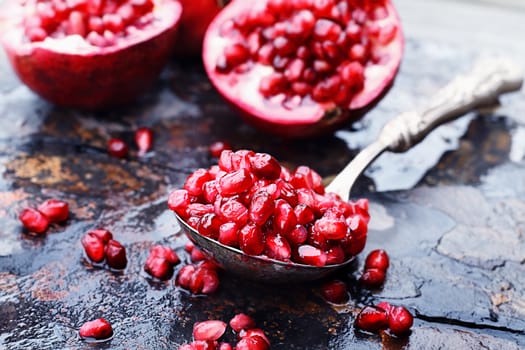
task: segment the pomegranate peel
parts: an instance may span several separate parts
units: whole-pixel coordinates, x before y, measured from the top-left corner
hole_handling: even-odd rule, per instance
[[[96,11],[98,21],[88,21],[89,10],[76,5],[65,8],[70,17],[65,20],[56,15],[50,19],[47,28],[42,17],[25,15],[32,13],[31,6],[36,7],[36,1],[27,1],[24,5],[13,0],[6,4],[4,9],[13,15],[3,25],[2,43],[15,72],[28,87],[42,97],[58,105],[91,110],[101,109],[124,104],[130,102],[152,84],[169,58],[176,38],[176,33],[182,10],[181,5],[175,0],[151,0],[145,13],[138,13],[136,17],[128,18],[126,23],[124,18],[131,15],[120,12],[118,16],[107,6],[121,4],[111,1],[105,3],[106,8],[101,8]],[[47,0],[37,3],[53,10],[52,2]]]
[[[389,0],[361,3],[343,0],[331,3],[330,13],[323,13],[316,2],[277,2],[267,0],[258,2],[244,1],[232,1],[214,19],[209,26],[204,39],[203,50],[203,61],[208,76],[221,95],[238,110],[247,122],[264,131],[286,137],[309,137],[333,131],[349,121],[357,120],[376,103],[381,99],[393,82],[401,61],[404,43],[399,16]]]

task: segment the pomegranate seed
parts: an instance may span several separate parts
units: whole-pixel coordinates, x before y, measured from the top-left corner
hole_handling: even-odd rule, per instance
[[[357,316],[355,321],[355,325],[357,328],[365,331],[374,332],[388,328],[389,322],[389,317],[386,311],[382,309],[372,306],[365,306]]]
[[[385,310],[388,314],[393,306],[389,303],[385,301],[383,301],[376,305],[376,307]]]
[[[214,202],[219,192],[218,188],[218,184],[216,180],[212,180],[207,182],[203,185],[203,196],[206,202],[210,203]]]
[[[284,75],[280,73],[274,73],[270,75],[263,77],[260,82],[259,90],[263,96],[268,97],[275,95],[279,93],[285,89],[287,84],[287,81]]]
[[[243,63],[248,59],[250,55],[249,48],[245,45],[241,43],[236,43],[232,45],[225,48],[223,54],[224,62],[216,67],[220,70],[228,70]]]
[[[279,162],[272,156],[268,154],[264,153],[256,153],[250,160],[251,169],[254,175],[260,178],[271,180],[279,179],[281,172],[281,168]]]
[[[79,35],[83,37],[87,34],[84,17],[84,13],[77,11],[72,11],[69,16],[69,19],[67,27],[67,34],[70,35]]]
[[[343,304],[349,300],[348,290],[347,285],[342,281],[338,280],[335,280],[324,283],[321,287],[321,294],[324,299],[332,303],[339,304]]]
[[[239,234],[239,246],[243,252],[249,255],[258,255],[262,253],[265,247],[264,241],[264,237],[260,227],[252,223],[248,223],[240,229]]]
[[[270,349],[270,347],[263,338],[260,337],[256,335],[249,337],[245,337],[239,340],[235,347],[235,350],[266,350]]]
[[[49,223],[49,219],[42,213],[36,209],[32,208],[24,208],[19,214],[19,219],[26,230],[36,233],[43,233],[48,230]]]
[[[192,350],[216,350],[218,345],[218,341],[213,341],[195,340],[189,344],[188,343],[189,347],[185,349]]]
[[[323,217],[316,221],[314,226],[316,231],[327,239],[337,240],[341,239],[345,237],[347,233],[347,227],[346,222],[342,219],[336,219],[325,217]]]
[[[367,256],[365,262],[365,269],[375,268],[381,270],[385,271],[388,269],[389,265],[389,257],[386,251],[381,249],[377,249],[370,252]]]
[[[277,232],[282,234],[286,234],[295,228],[297,221],[294,210],[290,204],[284,200],[280,199],[275,202],[274,219],[273,223],[274,227]]]
[[[265,251],[266,255],[271,258],[283,261],[289,260],[291,256],[291,248],[287,240],[281,235],[277,233],[269,232],[266,234],[265,245],[266,243]]]
[[[345,260],[345,255],[344,251],[342,247],[338,245],[339,246],[334,246],[329,249],[326,253],[327,255],[327,259],[326,264],[329,265],[340,264],[344,262]]]
[[[149,255],[144,266],[144,271],[156,278],[162,280],[166,280],[170,279],[173,273],[173,265],[168,262],[165,258],[157,256]]]
[[[396,335],[402,335],[408,333],[413,324],[413,317],[409,311],[405,307],[401,306],[392,306],[389,311],[389,320],[388,324],[390,332]]]
[[[230,327],[236,332],[238,333],[243,330],[253,329],[256,325],[254,319],[251,317],[243,313],[239,313],[234,316],[229,322]]]
[[[209,256],[201,250],[197,248],[193,248],[190,254],[190,258],[192,262],[196,262],[203,261],[209,259]]]
[[[313,210],[308,206],[304,204],[299,204],[294,208],[294,212],[296,216],[298,225],[299,224],[304,225],[311,223],[315,218]]]
[[[379,287],[384,284],[385,278],[385,271],[383,270],[378,269],[374,268],[368,268],[366,269],[365,269],[359,280],[362,285],[369,288],[374,288]]]
[[[215,157],[219,157],[223,150],[231,150],[232,146],[226,141],[217,141],[209,145],[209,152],[211,156]]]
[[[196,294],[200,293],[207,294],[211,294],[216,291],[219,285],[219,279],[217,273],[214,269],[207,268],[202,266],[198,266],[191,275],[188,286],[188,288],[192,293]]]
[[[33,28],[28,28],[25,33],[28,38],[31,42],[37,42],[45,40],[47,38],[48,34],[43,28],[35,27]]]
[[[306,228],[302,225],[296,225],[295,228],[290,231],[290,232],[286,233],[286,237],[289,243],[293,244],[294,245],[299,245],[305,243],[308,237],[308,232]]]
[[[140,157],[141,156],[145,154],[149,151],[150,151],[153,145],[153,132],[150,128],[146,127],[140,127],[135,131],[134,135],[135,143],[138,149],[138,153]]]
[[[195,340],[216,340],[220,338],[225,332],[227,325],[226,323],[218,320],[207,320],[209,321],[198,322],[194,324],[193,329],[193,336]]]
[[[97,235],[92,232],[85,234],[81,239],[81,243],[84,249],[86,254],[91,261],[98,263],[102,262],[105,258],[105,248],[104,243]]]
[[[69,208],[68,203],[60,200],[54,199],[49,199],[44,202],[38,206],[38,211],[45,215],[51,223],[67,221],[69,214]]]
[[[184,214],[186,212],[185,209],[192,203],[192,199],[188,191],[184,189],[179,189],[171,192],[168,198],[168,208],[176,212],[180,215]]]
[[[233,199],[230,199],[220,206],[220,213],[225,220],[226,221],[232,221],[240,225],[244,225],[248,221],[249,213],[248,209],[244,205],[238,201]]]
[[[223,195],[233,195],[242,193],[249,190],[253,183],[253,180],[250,173],[247,169],[242,168],[238,170],[230,173],[229,173],[219,179],[219,192]]]
[[[228,222],[223,224],[222,224],[219,229],[219,236],[218,241],[223,244],[234,247],[238,247],[238,227],[236,223],[232,222]]]
[[[199,233],[204,236],[211,238],[215,240],[219,238],[219,228],[222,223],[221,219],[217,215],[213,213],[207,213],[202,216],[199,223],[198,228]]]
[[[107,264],[112,268],[117,269],[124,269],[127,264],[126,251],[124,246],[119,242],[115,240],[110,240],[105,247],[105,255]]]
[[[108,153],[113,156],[119,158],[124,158],[127,156],[128,152],[128,147],[124,140],[120,138],[111,138],[108,142]]]
[[[79,334],[81,338],[88,339],[93,339],[100,340],[110,338],[113,334],[113,330],[111,325],[108,321],[103,318],[99,318],[85,323],[80,327]]]
[[[203,190],[203,185],[208,181],[213,180],[209,172],[205,169],[198,169],[192,173],[186,180],[184,184],[184,189],[186,189],[190,195],[197,196],[201,195]]]
[[[218,350],[233,350],[232,346],[228,343],[224,343],[224,342],[219,344]]]
[[[308,245],[302,245],[298,247],[298,255],[299,261],[305,264],[310,265],[321,267],[326,265],[327,258],[326,253],[319,249],[315,247]]]
[[[89,232],[97,237],[105,244],[106,244],[113,238],[113,234],[108,230],[103,228],[98,228]]]
[[[274,209],[274,199],[266,192],[262,191],[256,193],[253,197],[249,209],[249,219],[256,224],[261,226],[266,223],[266,222],[273,213]]]
[[[182,287],[186,289],[189,289],[191,279],[195,271],[195,266],[190,264],[191,265],[186,265],[181,268],[178,273],[177,276],[176,280],[178,284]]]
[[[351,60],[361,62],[361,63],[365,63],[368,57],[368,51],[366,47],[360,44],[356,44],[352,45],[349,52],[349,56]]]
[[[364,85],[364,67],[358,62],[350,62],[344,66],[341,70],[341,77],[344,84],[354,91],[358,91],[362,89]]]
[[[154,245],[150,250],[150,255],[157,256],[166,259],[170,264],[174,265],[179,264],[180,260],[178,256],[174,250],[166,246],[158,245]]]

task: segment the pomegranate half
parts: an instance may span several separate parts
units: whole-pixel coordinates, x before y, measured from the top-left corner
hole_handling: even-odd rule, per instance
[[[58,105],[94,110],[128,103],[151,86],[168,60],[176,40],[176,32],[182,11],[180,3],[175,0],[10,0],[2,9],[1,40],[10,61],[19,78],[31,89],[44,98]]]
[[[393,82],[401,61],[404,43],[400,20],[390,0],[245,0],[231,2],[213,20],[206,33],[203,46],[203,61],[210,80],[224,98],[240,111],[247,121],[264,131],[287,137],[306,137],[326,133],[360,117],[381,98]]]

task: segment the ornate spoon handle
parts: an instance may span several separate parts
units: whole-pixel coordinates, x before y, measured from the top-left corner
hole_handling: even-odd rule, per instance
[[[433,130],[440,125],[457,118],[474,109],[494,103],[501,94],[519,90],[523,82],[523,72],[519,66],[510,60],[502,58],[494,58],[478,61],[470,73],[459,76],[439,91],[422,109],[403,113],[387,122],[382,129],[377,140],[360,152],[336,177],[325,190],[339,194],[343,198],[348,198],[351,189],[356,179],[366,168],[375,159],[386,150],[394,152],[404,152],[422,140]]]

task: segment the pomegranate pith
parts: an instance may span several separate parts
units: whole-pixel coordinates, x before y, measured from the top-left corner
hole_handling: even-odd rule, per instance
[[[4,9],[13,15],[3,28],[1,40],[14,70],[25,84],[39,95],[55,104],[92,110],[129,103],[153,83],[170,56],[175,40],[177,26],[182,12],[181,6],[176,0],[112,1],[97,2],[36,0],[23,1],[9,0]]]
[[[404,42],[399,18],[391,2],[387,0],[364,2],[346,0],[332,1],[287,1],[264,0],[255,2],[249,1],[233,1],[218,14],[208,27],[203,46],[203,59],[208,76],[214,85],[227,101],[238,108],[247,121],[265,131],[288,137],[306,137],[334,130],[349,120],[358,119],[384,94],[393,81],[401,61]],[[377,16],[378,11],[382,12],[383,16]]]

